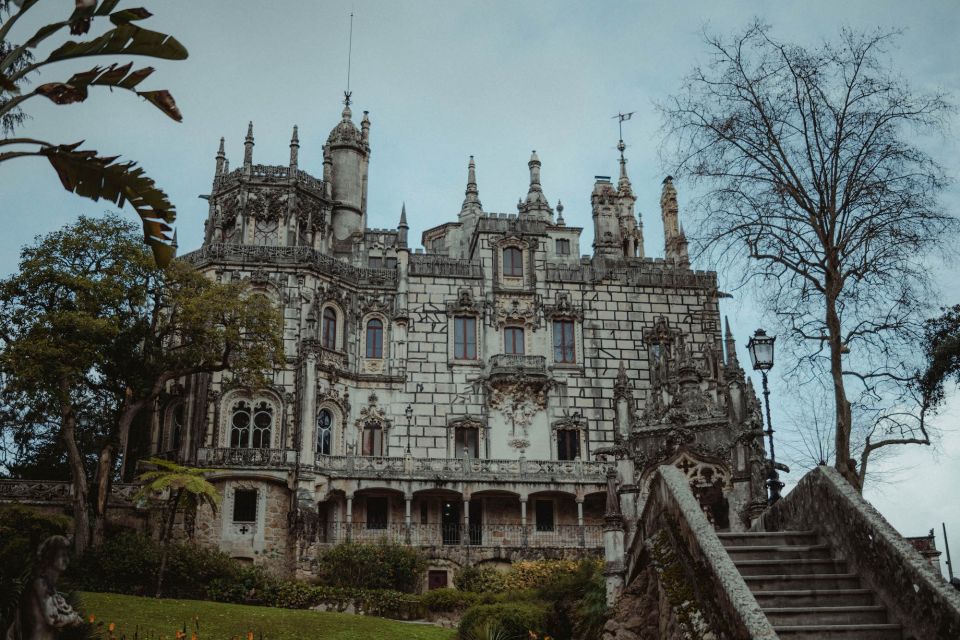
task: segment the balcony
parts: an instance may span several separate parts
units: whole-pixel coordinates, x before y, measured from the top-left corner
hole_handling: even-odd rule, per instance
[[[538,530],[535,525],[505,524],[464,525],[460,524],[423,524],[348,522],[332,522],[320,526],[317,539],[322,543],[335,544],[347,541],[360,542],[373,542],[386,541],[420,547],[460,546],[489,547],[578,548],[595,549],[603,546],[603,526],[596,524],[572,525],[555,525],[549,530]]]
[[[490,376],[507,375],[538,376],[546,377],[547,373],[546,368],[546,357],[542,356],[528,355],[498,354],[490,357]]]
[[[265,449],[243,448],[200,448],[197,453],[197,465],[203,467],[262,468],[272,468],[281,469],[295,466],[297,459],[297,451],[292,449]]]

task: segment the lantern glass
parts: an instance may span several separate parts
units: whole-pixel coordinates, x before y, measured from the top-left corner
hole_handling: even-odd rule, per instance
[[[773,367],[774,361],[774,346],[775,336],[767,336],[764,330],[760,329],[750,339],[747,346],[751,359],[754,370],[765,371],[769,370]]]
[[[409,421],[413,414],[413,411],[412,406],[408,404],[405,410],[405,415]]]

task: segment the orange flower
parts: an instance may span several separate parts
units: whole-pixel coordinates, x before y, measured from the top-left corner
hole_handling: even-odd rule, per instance
[[[191,634],[191,640],[198,640],[198,636],[196,632],[195,632]]]
[[[95,616],[90,614],[88,620],[91,625],[95,620]]]
[[[248,631],[247,636],[247,640],[254,640],[254,634],[252,631]]]
[[[113,632],[115,629],[115,623],[113,623],[111,622],[108,626],[108,631]]]

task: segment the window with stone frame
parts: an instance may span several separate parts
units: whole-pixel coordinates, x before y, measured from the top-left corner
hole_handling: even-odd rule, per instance
[[[547,499],[535,500],[535,508],[536,532],[553,532],[555,529],[555,521],[554,504],[553,500]]]
[[[524,327],[520,326],[504,326],[504,354],[521,355],[525,355],[524,332]]]
[[[397,268],[397,258],[393,256],[386,256],[384,262],[384,267],[388,269],[393,269]]]
[[[581,457],[581,434],[580,430],[574,429],[559,429],[556,431],[557,451],[557,459],[571,461]]]
[[[331,455],[332,451],[332,446],[334,419],[333,414],[329,409],[323,408],[318,413],[317,418],[316,441],[316,453],[322,455]]]
[[[239,401],[231,408],[230,427],[230,448],[271,448],[274,416],[274,409],[271,403],[264,401],[259,401],[254,407],[246,401]]]
[[[474,316],[455,316],[454,321],[454,358],[464,360],[473,360],[477,359],[477,318]]]
[[[384,456],[384,430],[382,424],[375,422],[365,424],[362,430],[362,446],[361,450],[363,456]]]
[[[382,530],[387,528],[389,516],[389,501],[387,497],[375,497],[371,496],[366,498],[366,529]]]
[[[523,277],[523,252],[520,248],[514,247],[507,247],[503,249],[503,276],[517,278]]]
[[[324,348],[332,350],[336,350],[337,344],[337,313],[333,308],[328,306],[324,310],[322,316],[322,334],[321,343]]]
[[[553,320],[553,333],[554,363],[572,364],[576,363],[576,351],[575,324],[572,319],[564,319],[562,318]]]
[[[259,219],[255,221],[253,229],[253,244],[258,245],[277,245],[279,241],[279,220],[275,219]]]
[[[558,238],[555,243],[556,255],[570,255],[570,240],[563,238]]]
[[[480,430],[476,427],[456,427],[454,430],[454,457],[459,458],[478,458],[479,454]]]
[[[257,507],[258,491],[255,489],[236,489],[234,492],[233,511],[232,518],[234,523],[255,523],[257,520]]]
[[[368,321],[366,329],[366,357],[372,359],[383,359],[383,348],[384,324],[380,319],[374,318]]]
[[[368,267],[371,268],[378,268],[378,269],[383,267],[383,256],[370,256],[368,259]]]

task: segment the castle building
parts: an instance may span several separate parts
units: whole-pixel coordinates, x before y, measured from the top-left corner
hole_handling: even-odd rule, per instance
[[[392,540],[422,548],[430,560],[429,587],[449,585],[452,571],[463,564],[540,557],[606,556],[614,584],[650,475],[658,464],[674,464],[686,474],[708,518],[720,529],[743,529],[763,506],[765,465],[755,397],[738,363],[729,326],[723,338],[716,273],[691,269],[673,180],[664,179],[660,204],[666,241],[663,258],[648,258],[621,142],[618,180],[598,176],[589,198],[594,228],[592,254],[581,256],[581,228],[565,224],[562,203],[551,204],[540,183],[542,163],[534,151],[528,163],[530,189],[511,214],[483,210],[474,158],[468,161],[465,196],[455,219],[424,231],[421,249],[412,249],[405,206],[396,229],[368,229],[367,180],[371,151],[371,121],[365,111],[358,128],[348,102],[325,144],[320,178],[300,169],[296,126],[285,166],[253,164],[253,124],[246,135],[242,165],[230,170],[221,138],[202,248],[181,258],[217,281],[246,280],[283,312],[286,363],[274,371],[269,388],[239,388],[228,372],[182,379],[165,398],[153,427],[152,451],[214,470],[210,477],[224,493],[223,506],[215,516],[205,512],[197,524],[198,538],[234,556],[304,577],[315,570],[318,551],[342,541]]]

